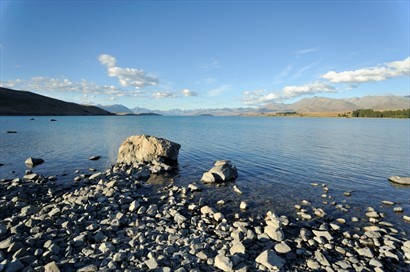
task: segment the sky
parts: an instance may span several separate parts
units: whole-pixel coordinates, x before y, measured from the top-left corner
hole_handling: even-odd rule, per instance
[[[306,97],[320,96],[333,98],[356,97],[371,95],[410,95],[410,1],[359,1],[164,1],[44,1],[0,0],[0,86],[19,90],[25,90],[67,101],[85,104],[122,104],[130,108],[141,107],[155,110],[254,107],[270,103],[292,103]]]

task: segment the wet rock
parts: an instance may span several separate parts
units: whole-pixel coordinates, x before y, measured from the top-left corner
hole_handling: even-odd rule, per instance
[[[102,157],[97,155],[95,156],[93,156],[88,159],[90,160],[98,160]]]
[[[40,158],[36,158],[30,157],[25,160],[25,162],[26,166],[31,167],[33,167],[40,164],[44,163],[44,160]]]
[[[285,260],[280,257],[272,250],[266,250],[260,254],[255,260],[258,263],[262,265],[272,271],[275,271],[281,269],[284,265],[285,264]]]
[[[239,206],[241,210],[246,210],[247,208],[247,203],[242,201],[240,204],[240,206]]]
[[[243,193],[235,184],[233,187],[234,192],[240,195],[244,194]]]
[[[179,151],[181,145],[162,138],[158,138],[153,136],[147,135],[135,135],[127,138],[121,145],[118,152],[117,163],[123,163],[131,165],[135,163],[146,162],[158,161],[162,161],[168,164],[174,164],[177,162]]]
[[[228,160],[219,160],[221,161],[216,161],[213,168],[211,168],[208,172],[204,173],[201,179],[202,182],[207,183],[226,182],[224,181],[234,180],[237,178],[238,174],[236,167]]]
[[[395,207],[394,206],[393,211],[399,213],[403,212],[403,208],[401,207]]]
[[[102,176],[102,173],[101,172],[97,172],[93,174],[89,177],[89,180],[93,180],[98,178]]]
[[[23,179],[28,180],[37,180],[39,176],[39,175],[35,173],[30,173],[32,174],[27,174],[23,176]]]
[[[402,217],[404,221],[410,222],[410,216],[403,215],[405,216]]]
[[[410,185],[410,177],[395,176],[391,176],[390,178],[389,176],[389,181],[390,181],[397,184],[406,185]]]

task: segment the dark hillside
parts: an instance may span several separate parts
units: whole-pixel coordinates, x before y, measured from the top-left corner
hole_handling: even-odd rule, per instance
[[[111,115],[111,113],[109,112],[94,106],[78,105],[80,104],[66,102],[48,97],[25,91],[18,91],[0,87],[0,115],[12,115],[16,116],[23,115]]]

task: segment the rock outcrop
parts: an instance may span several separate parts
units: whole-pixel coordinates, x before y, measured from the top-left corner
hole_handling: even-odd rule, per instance
[[[223,182],[236,179],[238,175],[238,173],[235,165],[234,165],[228,160],[219,160],[214,163],[214,167],[209,170],[209,171],[204,173],[201,179],[202,182],[207,183],[214,183]]]
[[[141,163],[161,162],[165,163],[169,165],[173,165],[177,164],[178,155],[181,145],[162,138],[158,138],[153,136],[147,135],[137,135],[128,137],[121,145],[118,152],[117,163],[122,163],[130,165]]]

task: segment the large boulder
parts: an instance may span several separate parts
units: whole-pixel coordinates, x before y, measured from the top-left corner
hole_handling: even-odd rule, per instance
[[[137,135],[128,137],[121,145],[118,152],[117,163],[124,163],[130,165],[140,163],[150,163],[156,161],[156,162],[160,161],[170,165],[175,165],[177,162],[179,151],[181,145],[162,138],[158,138],[153,136],[147,135]]]
[[[237,178],[238,174],[236,167],[228,160],[222,160],[214,162],[214,167],[209,170],[209,171],[204,173],[201,179],[202,182],[207,183],[214,183],[223,182],[231,180],[235,180]]]

